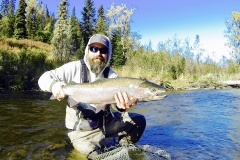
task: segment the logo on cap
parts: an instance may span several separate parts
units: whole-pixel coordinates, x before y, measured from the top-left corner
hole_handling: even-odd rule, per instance
[[[103,43],[104,44],[108,47],[109,47],[109,43],[107,39],[102,39]]]

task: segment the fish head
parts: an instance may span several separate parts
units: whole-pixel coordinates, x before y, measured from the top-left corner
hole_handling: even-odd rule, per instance
[[[164,91],[165,93],[166,91],[165,87],[156,84],[148,81],[143,81],[145,82],[142,82],[139,86],[137,93],[139,96],[139,101],[157,101],[162,99],[166,97],[166,95],[164,95]]]

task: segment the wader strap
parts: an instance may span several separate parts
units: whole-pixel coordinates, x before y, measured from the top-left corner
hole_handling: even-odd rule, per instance
[[[103,134],[106,135],[106,131],[105,124],[106,126],[105,122],[106,124],[105,119],[105,114],[103,117]]]
[[[82,81],[82,83],[89,83],[88,75],[87,71],[87,67],[83,59],[81,59],[80,62],[81,62],[82,68],[80,78]],[[105,123],[106,119],[105,115],[106,117],[110,111],[111,113],[110,109],[110,105],[109,105],[105,108],[103,116],[103,131],[104,135],[106,133],[105,128]],[[104,71],[103,70],[103,74],[104,78],[108,78],[109,73],[110,69],[110,67],[106,67]],[[78,120],[75,124],[73,130],[76,130],[77,125],[79,124],[80,118],[80,116]],[[79,116],[80,111],[82,112],[84,112],[80,110],[78,106],[76,113],[77,116]]]
[[[82,69],[80,77],[81,75],[80,79],[81,78],[83,83],[88,83],[89,82],[87,72],[87,67],[83,59],[79,60],[81,61]],[[103,72],[104,78],[108,78],[109,73],[110,69],[110,67],[106,67],[104,71]]]
[[[83,83],[88,83],[89,82],[87,72],[87,67],[83,59],[79,60],[81,61],[82,68],[81,75],[80,74]]]
[[[104,71],[103,72],[104,78],[108,78],[108,74],[109,74],[110,67],[106,67]]]
[[[80,122],[80,118],[79,117],[77,121],[76,121],[72,130],[75,131],[77,130],[77,127]]]

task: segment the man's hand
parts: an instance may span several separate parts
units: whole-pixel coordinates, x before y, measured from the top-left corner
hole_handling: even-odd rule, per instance
[[[119,109],[127,109],[133,106],[137,105],[137,101],[134,99],[130,99],[127,94],[126,92],[117,92],[119,93],[115,94],[115,100],[117,105]]]
[[[63,86],[67,85],[63,82],[56,82],[52,87],[52,92],[54,97],[59,101],[63,100],[66,96],[64,92],[63,91]]]

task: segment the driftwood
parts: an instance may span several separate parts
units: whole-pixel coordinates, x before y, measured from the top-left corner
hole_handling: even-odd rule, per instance
[[[240,80],[228,80],[226,81],[222,81],[221,83],[232,87],[235,88],[240,88]]]

